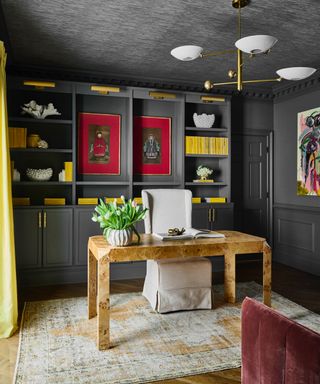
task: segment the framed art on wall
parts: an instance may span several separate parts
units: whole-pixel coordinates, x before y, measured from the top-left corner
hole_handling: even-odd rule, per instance
[[[144,175],[171,175],[171,118],[165,117],[139,116],[134,116],[133,137],[134,173]]]
[[[297,195],[309,195],[320,196],[320,107],[298,113],[297,152]]]
[[[78,172],[81,174],[95,174],[120,175],[120,139],[121,115],[89,113],[79,113],[78,140]]]

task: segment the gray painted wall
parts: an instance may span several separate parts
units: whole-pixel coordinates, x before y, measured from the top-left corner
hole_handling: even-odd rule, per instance
[[[298,196],[296,191],[297,175],[297,113],[312,108],[320,107],[320,88],[291,97],[274,100],[274,245],[274,259],[283,263],[314,274],[320,275],[320,198],[313,196]]]

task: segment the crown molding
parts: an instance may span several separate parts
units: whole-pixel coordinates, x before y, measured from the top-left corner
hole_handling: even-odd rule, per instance
[[[186,92],[194,92],[230,96],[239,96],[256,99],[277,101],[283,98],[295,97],[306,92],[320,89],[320,72],[307,79],[296,82],[287,81],[271,88],[246,87],[243,91],[240,92],[233,88],[222,87],[220,88],[215,88],[209,92],[204,89],[201,83],[193,81],[186,82],[180,79],[173,79],[165,80],[158,78],[147,78],[126,76],[125,78],[120,78],[119,75],[107,73],[73,70],[61,68],[26,66],[9,64],[7,70],[8,75],[35,78],[50,79],[81,82],[102,83],[113,85],[134,87],[153,88],[167,90],[172,90]]]
[[[295,97],[303,94],[307,91],[314,91],[320,88],[320,73],[317,73],[312,76],[304,80],[291,82],[292,81],[286,81],[286,83],[278,85],[273,88],[273,93],[275,101],[279,99],[291,97]]]
[[[185,82],[178,79],[173,79],[165,80],[157,78],[147,78],[126,76],[125,78],[120,78],[119,75],[96,72],[74,70],[58,68],[30,66],[14,65],[10,65],[7,69],[7,74],[13,76],[60,80],[67,81],[99,83],[122,86],[134,87],[153,88],[178,91],[206,93],[215,95],[219,94],[227,96],[236,96],[241,95],[250,98],[257,98],[265,100],[272,100],[273,96],[272,89],[252,87],[248,87],[240,93],[233,88],[215,88],[209,92],[204,89],[201,83],[192,81]]]

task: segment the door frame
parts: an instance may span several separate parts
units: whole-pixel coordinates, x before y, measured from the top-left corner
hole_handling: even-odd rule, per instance
[[[274,155],[273,157],[274,149],[274,133],[272,130],[260,129],[245,129],[240,133],[234,133],[243,136],[263,136],[266,138],[267,146],[267,207],[267,238],[271,246],[273,246],[273,206],[274,192],[273,179],[274,165],[273,161]]]

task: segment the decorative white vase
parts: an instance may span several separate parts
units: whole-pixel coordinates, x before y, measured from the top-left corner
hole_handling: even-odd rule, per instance
[[[213,114],[209,114],[209,115],[204,113],[200,115],[201,114],[194,113],[193,115],[193,119],[196,127],[201,128],[210,128],[213,126],[215,119],[215,115]]]
[[[113,246],[122,247],[130,245],[132,242],[133,232],[132,228],[127,228],[129,229],[115,230],[110,230],[107,237],[107,241]]]

